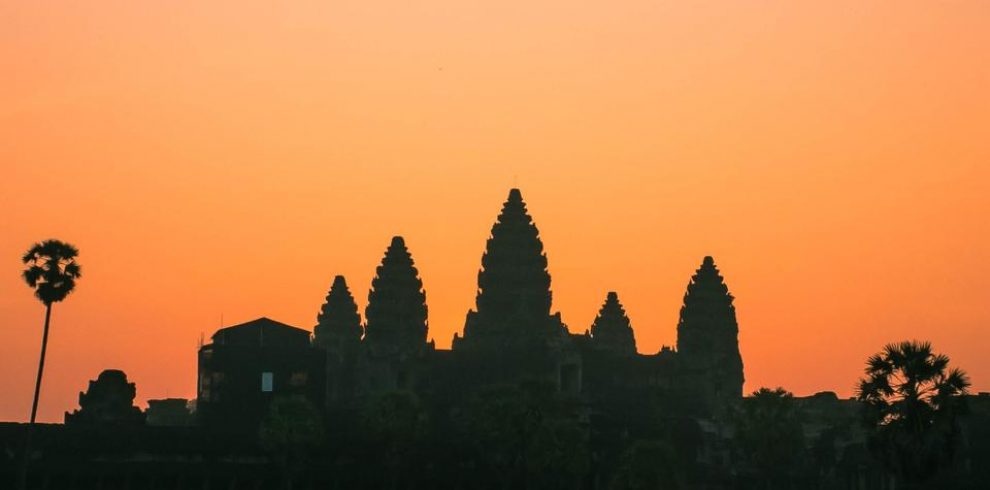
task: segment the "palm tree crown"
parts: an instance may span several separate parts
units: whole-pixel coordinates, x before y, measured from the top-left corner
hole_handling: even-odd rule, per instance
[[[870,357],[865,370],[866,377],[859,382],[856,397],[865,404],[866,423],[872,428],[871,441],[872,449],[892,470],[910,484],[924,481],[933,476],[941,469],[950,465],[959,443],[957,415],[962,407],[970,383],[966,374],[958,368],[948,369],[948,356],[934,353],[929,342],[906,341],[887,345],[883,351]]]
[[[949,358],[942,354],[935,354],[929,342],[906,341],[900,343],[888,344],[883,351],[870,357],[867,362],[866,378],[859,381],[858,398],[877,411],[878,425],[908,424],[913,428],[921,428],[923,424],[919,418],[932,415],[948,408],[957,397],[966,393],[970,383],[966,374],[957,367],[947,371]]]
[[[23,255],[22,262],[29,267],[23,271],[23,277],[26,283],[35,290],[35,296],[46,305],[62,301],[74,289],[76,279],[81,278],[81,267],[74,261],[79,252],[73,245],[54,239],[50,239],[35,244]]]

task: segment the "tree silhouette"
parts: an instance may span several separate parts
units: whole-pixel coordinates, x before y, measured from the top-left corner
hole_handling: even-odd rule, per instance
[[[73,245],[54,239],[50,239],[33,245],[22,257],[22,261],[27,267],[22,274],[24,281],[35,291],[35,295],[45,306],[46,310],[43,331],[41,350],[37,375],[25,445],[25,452],[18,480],[19,488],[26,488],[27,468],[30,456],[31,440],[36,419],[48,340],[52,307],[54,303],[62,301],[74,290],[76,282],[81,276],[81,268],[75,260],[79,252]]]
[[[872,433],[870,445],[875,455],[909,486],[916,486],[936,475],[940,469],[950,465],[958,447],[960,430],[957,419],[970,383],[966,374],[958,368],[948,369],[949,358],[941,354],[935,354],[929,342],[906,341],[886,345],[883,351],[870,357],[865,370],[866,376],[858,382],[857,398],[865,404],[865,420]]]
[[[303,396],[298,395],[280,396],[273,399],[269,406],[268,414],[259,427],[259,441],[262,447],[272,454],[282,473],[282,489],[289,490],[293,487],[293,474],[306,465],[309,450],[321,443],[324,439],[324,428],[319,410]]]
[[[368,400],[361,413],[361,424],[366,441],[370,443],[376,459],[374,463],[380,472],[383,468],[385,474],[376,475],[384,478],[383,487],[391,489],[398,488],[400,479],[416,471],[416,461],[422,454],[420,447],[427,432],[427,413],[416,396],[410,392],[400,391],[391,391]]]
[[[428,330],[426,296],[421,279],[402,237],[396,236],[392,240],[372,282],[365,314],[366,319],[365,338],[374,353],[415,352],[418,348],[425,347]]]
[[[552,384],[541,380],[530,380],[517,385],[486,385],[456,409],[455,424],[465,442],[466,458],[471,458],[476,472],[474,476],[481,484],[481,488],[579,488],[579,478],[588,472],[589,457],[586,436],[571,408],[556,392]]]
[[[640,490],[667,489],[674,490],[687,488],[684,473],[685,463],[673,446],[664,442],[651,440],[642,440],[634,443],[623,453],[609,484],[609,490]]]
[[[629,319],[615,292],[609,292],[603,305],[590,330],[593,343],[600,348],[619,354],[632,355],[636,353],[635,338]]]
[[[733,416],[735,428],[734,443],[737,459],[743,463],[742,476],[750,478],[759,487],[767,489],[778,488],[794,488],[795,479],[802,475],[800,471],[806,462],[806,453],[800,414],[792,393],[779,387],[774,389],[761,388],[743,400]]]

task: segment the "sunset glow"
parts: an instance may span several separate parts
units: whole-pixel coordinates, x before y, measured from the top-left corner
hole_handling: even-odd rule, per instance
[[[981,1],[839,2],[752,2],[564,1],[299,2],[292,8],[229,2],[68,2],[58,6],[17,0],[0,3],[0,337],[0,421],[28,419],[45,309],[21,280],[21,256],[34,242],[55,237],[78,246],[83,274],[76,291],[54,309],[39,421],[60,421],[89,381],[106,368],[122,369],[137,386],[138,400],[195,396],[197,342],[220,327],[264,316],[310,330],[335,274],[345,275],[363,313],[372,277],[393,234],[403,236],[426,286],[430,338],[446,349],[474,303],[480,258],[493,223],[511,187],[520,188],[547,250],[555,310],[574,334],[589,328],[608,291],[617,291],[632,321],[640,353],[675,344],[678,313],[688,280],[706,255],[712,255],[736,300],[747,391],[779,385],[801,396],[827,390],[850,396],[867,357],[892,341],[924,338],[971,375],[974,392],[990,390],[990,18],[990,3]]]

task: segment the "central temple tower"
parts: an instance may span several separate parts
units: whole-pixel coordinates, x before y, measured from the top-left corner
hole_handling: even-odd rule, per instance
[[[492,229],[482,260],[482,267],[478,275],[478,290],[476,298],[476,310],[468,311],[463,338],[455,337],[454,347],[487,347],[500,348],[510,344],[538,342],[567,334],[558,314],[550,315],[552,296],[550,289],[551,278],[547,268],[547,258],[537,228],[528,213],[519,189],[512,189]]]
[[[468,311],[463,337],[454,336],[453,350],[461,353],[470,352],[479,365],[478,378],[498,382],[515,381],[528,378],[539,378],[551,381],[562,391],[580,391],[580,361],[571,338],[558,313],[550,314],[552,295],[550,288],[551,280],[538,230],[528,213],[520,191],[512,189],[493,227],[482,258],[482,268],[479,272],[476,310]]]

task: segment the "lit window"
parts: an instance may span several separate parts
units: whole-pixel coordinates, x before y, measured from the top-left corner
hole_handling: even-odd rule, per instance
[[[261,392],[273,392],[273,372],[263,372],[261,378]]]

